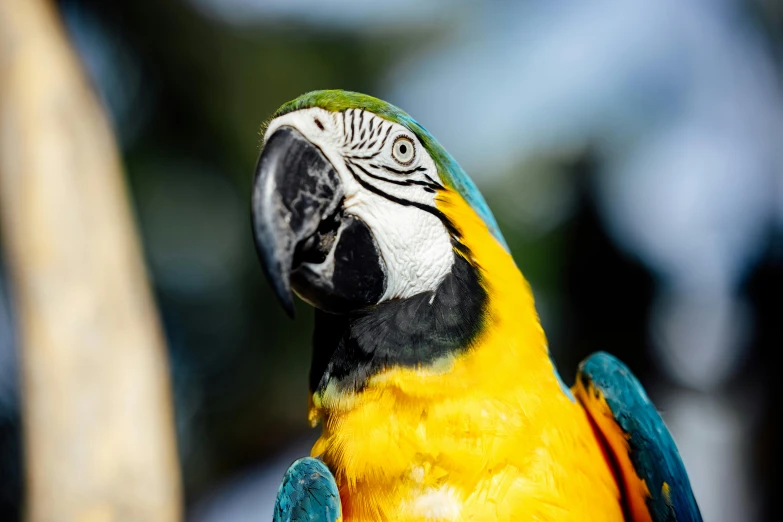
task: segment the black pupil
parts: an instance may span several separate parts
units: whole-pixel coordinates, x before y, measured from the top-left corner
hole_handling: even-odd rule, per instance
[[[399,148],[401,154],[406,154],[407,150],[407,148],[405,144],[401,144]]]

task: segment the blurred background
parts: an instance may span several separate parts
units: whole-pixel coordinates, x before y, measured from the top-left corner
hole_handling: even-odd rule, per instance
[[[772,521],[781,449],[783,394],[776,384],[775,352],[783,346],[783,5],[777,0],[603,1],[525,0],[361,2],[357,0],[62,0],[57,4],[71,40],[113,124],[120,146],[133,206],[168,343],[187,519],[193,522],[268,520],[281,474],[292,460],[307,453],[317,434],[306,422],[312,312],[298,305],[296,322],[286,318],[262,278],[249,229],[249,196],[262,122],[281,104],[311,89],[340,88],[370,93],[403,108],[433,133],[474,178],[494,211],[520,268],[531,282],[555,360],[569,385],[579,361],[594,350],[605,350],[620,356],[642,380],[677,440],[706,521]],[[0,258],[0,520],[19,520],[24,496],[17,368],[9,282]]]

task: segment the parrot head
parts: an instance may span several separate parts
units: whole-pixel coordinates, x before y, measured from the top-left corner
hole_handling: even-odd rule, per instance
[[[313,393],[332,385],[342,389],[361,389],[373,375],[392,367],[423,367],[470,348],[489,318],[487,266],[502,257],[507,268],[518,274],[495,220],[476,186],[443,147],[420,125],[401,110],[385,102],[363,94],[334,90],[310,92],[280,107],[266,127],[252,191],[252,222],[255,242],[264,273],[284,309],[293,317],[293,292],[317,309],[311,386]]]

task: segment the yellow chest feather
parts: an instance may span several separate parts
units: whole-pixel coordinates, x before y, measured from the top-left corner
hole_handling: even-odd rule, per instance
[[[583,411],[565,396],[553,378],[551,383],[534,390],[510,390],[504,394],[485,396],[478,391],[455,398],[441,398],[423,402],[390,387],[347,414],[325,418],[324,434],[313,449],[313,455],[320,455],[335,472],[343,501],[344,520],[477,520],[622,520],[618,488]]]

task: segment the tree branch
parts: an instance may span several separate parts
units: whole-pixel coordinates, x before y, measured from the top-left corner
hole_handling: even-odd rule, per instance
[[[19,331],[27,492],[27,519],[33,521],[173,521],[181,519],[181,493],[164,342],[147,280],[112,131],[61,28],[55,9],[45,0],[0,0],[0,217]]]

